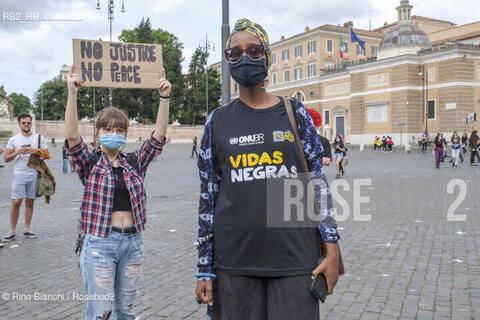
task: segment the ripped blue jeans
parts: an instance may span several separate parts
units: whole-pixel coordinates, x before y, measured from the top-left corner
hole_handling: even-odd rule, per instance
[[[144,247],[142,234],[126,234],[110,231],[108,237],[104,238],[87,233],[84,240],[80,261],[83,276],[87,302],[86,320],[101,319],[105,315],[109,315],[108,320],[116,319],[120,320],[127,319],[136,319],[133,307],[135,300],[144,261]]]

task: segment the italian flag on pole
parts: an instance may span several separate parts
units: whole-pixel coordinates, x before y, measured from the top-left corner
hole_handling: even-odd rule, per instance
[[[340,34],[339,37],[339,44],[340,58],[343,58],[345,47],[342,36]]]

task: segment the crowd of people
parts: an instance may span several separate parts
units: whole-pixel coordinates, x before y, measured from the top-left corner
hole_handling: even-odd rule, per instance
[[[392,153],[393,151],[393,145],[394,145],[392,137],[387,135],[388,136],[383,136],[381,140],[378,136],[375,136],[373,143],[373,151],[376,152]]]
[[[473,130],[469,137],[465,132],[461,138],[455,130],[452,135],[449,141],[444,137],[442,133],[438,133],[433,140],[433,151],[435,155],[435,162],[436,168],[440,168],[440,163],[444,162],[448,155],[449,147],[451,151],[450,160],[452,167],[458,167],[459,162],[464,162],[464,155],[470,152],[470,166],[477,166],[476,161],[480,163],[480,139],[476,130]]]

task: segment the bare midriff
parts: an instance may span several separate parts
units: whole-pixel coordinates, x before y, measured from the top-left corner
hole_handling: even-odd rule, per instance
[[[130,226],[135,225],[135,221],[133,217],[133,212],[131,211],[114,211],[112,214],[111,225],[121,227],[126,226]]]

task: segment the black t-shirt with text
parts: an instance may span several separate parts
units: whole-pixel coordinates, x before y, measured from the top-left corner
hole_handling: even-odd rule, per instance
[[[213,143],[213,156],[215,165],[221,176],[219,191],[215,209],[214,226],[214,260],[216,268],[232,275],[273,276],[287,276],[309,274],[316,266],[319,254],[318,249],[318,230],[314,228],[267,228],[267,179],[296,178],[299,173],[304,171],[301,158],[282,98],[278,104],[265,109],[253,109],[237,99],[227,106],[217,111],[212,119]]]

